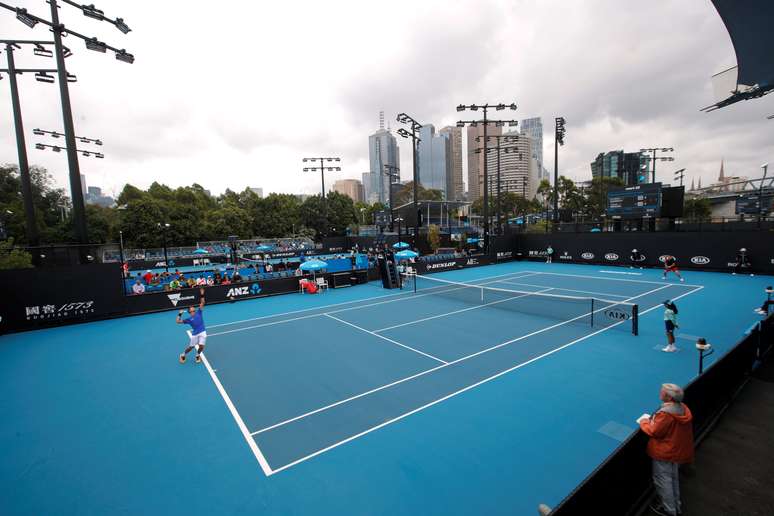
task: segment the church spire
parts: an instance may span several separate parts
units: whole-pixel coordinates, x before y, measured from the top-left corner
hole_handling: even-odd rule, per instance
[[[718,181],[721,183],[723,183],[725,179],[724,170],[724,160],[722,157],[721,162],[721,164],[719,176]]]

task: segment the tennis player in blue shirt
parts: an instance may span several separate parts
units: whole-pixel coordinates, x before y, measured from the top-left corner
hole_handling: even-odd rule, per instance
[[[183,319],[183,310],[180,310],[176,319],[176,324],[187,324],[191,326],[191,336],[189,345],[185,348],[184,352],[180,354],[179,358],[180,364],[185,363],[187,354],[196,347],[196,354],[195,359],[196,363],[201,363],[201,354],[204,350],[207,336],[205,325],[203,318],[203,308],[205,304],[204,289],[200,289],[200,300],[198,309],[193,305],[188,307],[189,318]]]

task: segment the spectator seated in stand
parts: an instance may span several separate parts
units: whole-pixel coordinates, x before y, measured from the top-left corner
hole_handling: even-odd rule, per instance
[[[138,278],[132,288],[133,294],[143,294],[145,291],[145,287],[139,278]]]
[[[182,287],[181,286],[180,282],[177,277],[174,277],[170,283],[169,282],[169,286],[170,290],[178,290]]]

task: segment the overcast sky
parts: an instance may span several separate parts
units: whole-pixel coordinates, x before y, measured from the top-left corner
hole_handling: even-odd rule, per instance
[[[590,179],[589,164],[600,151],[659,146],[675,147],[675,163],[658,163],[658,179],[669,183],[672,170],[687,167],[688,180],[701,176],[705,185],[716,178],[722,157],[727,174],[759,177],[761,163],[774,160],[774,121],[765,118],[774,112],[774,95],[707,114],[698,110],[715,102],[709,76],[736,64],[729,35],[709,0],[470,0],[451,2],[447,0],[233,2],[93,0],[109,17],[123,17],[133,30],[125,37],[111,25],[88,19],[71,6],[62,5],[59,18],[69,27],[135,54],[133,65],[117,62],[112,55],[89,51],[74,36],[65,40],[75,54],[67,60],[68,71],[79,78],[71,87],[76,135],[103,139],[106,159],[80,158],[88,184],[117,193],[127,181],[142,188],[157,180],[175,187],[198,182],[215,194],[257,185],[267,192],[317,193],[320,176],[301,173],[303,156],[341,156],[343,170],[335,177],[358,178],[368,169],[368,136],[377,129],[380,109],[395,130],[395,114],[405,111],[421,122],[441,127],[458,121],[457,104],[517,102],[516,118],[543,117],[545,166],[553,171],[553,118],[560,115],[567,119],[566,145],[560,149],[560,172],[575,179]],[[65,154],[34,150],[34,142],[61,143],[32,135],[32,128],[62,130],[58,87],[20,76],[21,99],[30,163],[45,166],[62,186],[68,185]],[[17,163],[8,81],[0,81],[0,162]],[[51,34],[41,25],[31,31],[4,9],[0,14],[0,33],[4,38],[47,39]],[[25,52],[16,52],[17,67],[52,67],[54,61]],[[42,0],[7,0],[45,17],[49,6]],[[404,180],[411,169],[410,144],[399,137]]]

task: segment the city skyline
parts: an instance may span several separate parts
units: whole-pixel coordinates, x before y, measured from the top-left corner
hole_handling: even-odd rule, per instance
[[[76,46],[66,66],[80,81],[71,85],[76,133],[102,137],[110,151],[106,160],[81,160],[82,172],[95,179],[105,192],[117,193],[126,181],[144,189],[156,180],[175,186],[199,183],[216,194],[259,184],[267,192],[317,192],[317,179],[297,171],[297,160],[311,151],[342,155],[342,178],[356,178],[370,167],[363,139],[374,131],[373,115],[383,108],[389,126],[398,112],[406,111],[419,121],[441,127],[456,123],[455,106],[461,102],[513,100],[520,106],[514,118],[542,117],[545,124],[544,147],[553,147],[553,117],[567,118],[567,144],[561,149],[560,173],[575,179],[589,179],[589,164],[601,150],[658,146],[675,147],[675,163],[659,168],[659,180],[668,181],[672,170],[686,168],[686,180],[713,181],[721,156],[732,174],[756,177],[774,152],[773,122],[764,118],[774,110],[774,96],[739,104],[708,114],[698,110],[714,101],[710,76],[736,63],[733,48],[724,26],[709,2],[681,4],[664,1],[618,9],[618,3],[600,0],[574,4],[551,2],[516,6],[497,1],[463,2],[453,6],[430,1],[420,7],[401,1],[374,20],[370,7],[355,3],[327,6],[301,2],[310,16],[296,17],[298,6],[237,6],[237,14],[189,8],[184,14],[185,24],[206,26],[227,43],[227,52],[201,41],[186,40],[187,52],[180,52],[166,42],[179,30],[160,21],[181,14],[174,1],[149,8],[143,2],[121,5],[121,13],[133,24],[124,44],[137,56],[132,67],[120,67]],[[61,131],[61,111],[56,88],[22,76],[20,80],[21,105],[26,128],[45,127]],[[28,144],[30,163],[48,168],[58,185],[68,189],[66,161],[61,154],[33,150]],[[49,35],[42,27],[31,30],[9,16],[0,19],[7,38],[44,39]],[[0,130],[0,162],[17,162],[12,123]],[[299,43],[314,24],[322,22],[332,28],[332,35],[313,47]],[[401,180],[411,177],[411,146],[401,141]],[[192,73],[204,60],[219,63],[223,73],[204,76]],[[50,65],[46,59],[17,52],[17,66]],[[0,82],[0,107],[8,118],[11,112],[7,81]],[[536,50],[527,54],[507,44],[515,33]],[[373,27],[366,19],[395,31],[390,38],[372,38]],[[670,14],[658,27],[646,22],[653,8]],[[270,53],[260,51],[278,38],[296,42]],[[88,26],[90,33],[110,40],[113,27]],[[333,64],[338,71],[322,83],[311,78]],[[544,166],[553,174],[553,152],[546,152]],[[557,21],[553,13],[561,5],[568,15]],[[369,45],[349,45],[351,40],[369,40]],[[101,7],[115,10],[119,4],[107,1]],[[27,1],[33,14],[42,7]],[[432,30],[455,25],[456,31]],[[263,76],[266,69],[273,70],[269,81]],[[244,67],[247,58],[259,66]]]

